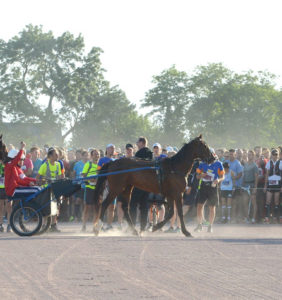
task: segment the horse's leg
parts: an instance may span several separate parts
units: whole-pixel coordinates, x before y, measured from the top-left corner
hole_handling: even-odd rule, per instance
[[[122,194],[122,208],[124,212],[124,216],[128,224],[132,230],[133,232],[133,234],[138,235],[138,234],[137,230],[136,230],[129,213],[129,206],[130,198],[133,186],[128,186]]]
[[[169,198],[169,197],[167,198],[168,204],[168,213],[163,221],[153,226],[153,230],[152,230],[153,232],[158,230],[162,228],[172,217],[174,213],[174,202],[173,198]]]
[[[102,228],[104,216],[105,212],[108,207],[113,201],[117,194],[110,191],[105,200],[103,201],[100,213],[100,217],[99,222],[94,225],[94,231],[95,235],[98,235],[100,230],[100,228]]]
[[[186,236],[188,237],[192,237],[192,236],[189,231],[188,232],[185,226],[183,215],[182,202],[182,196],[181,194],[176,197],[176,205],[179,219],[180,219],[182,233]]]

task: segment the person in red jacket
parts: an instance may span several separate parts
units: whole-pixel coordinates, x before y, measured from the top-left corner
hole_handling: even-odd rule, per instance
[[[21,141],[20,151],[15,150],[17,149],[12,149],[9,151],[7,160],[5,166],[5,191],[8,197],[12,197],[15,199],[22,199],[40,190],[41,187],[35,186],[36,181],[34,178],[26,177],[22,169],[21,168],[23,165],[25,157],[25,151],[24,153],[25,143]]]

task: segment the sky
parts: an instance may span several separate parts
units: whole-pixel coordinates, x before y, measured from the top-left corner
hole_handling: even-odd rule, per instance
[[[139,106],[147,91],[152,87],[152,77],[159,74],[164,70],[175,64],[178,69],[189,73],[198,65],[205,65],[212,62],[221,62],[227,67],[237,72],[241,72],[249,70],[267,70],[282,77],[282,64],[281,60],[282,50],[281,34],[282,24],[281,12],[282,8],[282,0],[269,0],[265,1],[255,0],[182,0],[99,0],[82,0],[78,1],[68,0],[11,0],[1,1],[0,20],[0,39],[8,40],[19,33],[27,24],[42,25],[44,31],[52,31],[57,36],[68,30],[76,36],[81,33],[85,40],[86,49],[90,50],[93,46],[102,48],[104,52],[101,57],[103,67],[107,70],[105,77],[114,85],[119,85],[125,92],[129,100]],[[277,85],[282,86],[281,78]]]

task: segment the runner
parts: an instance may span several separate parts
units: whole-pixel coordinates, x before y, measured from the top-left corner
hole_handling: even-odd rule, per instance
[[[222,223],[229,223],[232,221],[231,220],[232,198],[234,186],[235,186],[235,175],[233,171],[231,170],[228,162],[224,162],[223,165],[225,176],[224,180],[221,183],[220,188],[221,194],[220,192],[221,197],[222,207]],[[227,215],[226,213],[227,210]]]
[[[115,150],[115,145],[111,144],[106,145],[106,149],[105,156],[100,158],[98,164],[98,170],[100,170],[104,164],[114,160]],[[109,206],[107,210],[107,227],[102,229],[107,230],[105,231],[113,229],[112,222],[113,224],[114,217],[114,213],[116,202],[116,198]],[[105,199],[108,193],[107,186],[107,182],[103,197],[103,201]]]
[[[75,200],[74,210],[75,220],[77,222],[79,222],[81,219],[82,212],[82,208],[84,200],[85,184],[83,183],[81,183],[81,189],[77,192],[74,194]],[[82,172],[85,164],[88,160],[89,159],[89,155],[88,151],[84,150],[82,150],[81,153],[81,160],[75,163],[73,170],[74,170],[74,177],[77,179],[82,177]]]
[[[137,213],[137,207],[139,204],[141,223],[140,221],[141,232],[144,232],[146,228],[147,223],[148,211],[148,195],[149,193],[140,189],[136,188],[134,188],[132,194],[130,205],[130,214],[133,224],[136,225]],[[146,138],[144,137],[139,137],[139,138],[136,143],[139,150],[136,152],[135,157],[148,160],[152,160],[152,153],[148,147],[147,146],[148,142]]]
[[[212,233],[213,231],[212,226],[214,221],[216,210],[216,205],[218,205],[218,185],[224,178],[224,170],[221,162],[217,160],[211,163],[207,162],[201,162],[197,170],[197,179],[202,180],[199,192],[199,195],[197,207],[197,213],[198,225],[195,229],[196,232],[202,231],[203,213],[204,206],[207,201],[209,208],[209,223],[208,232]],[[210,151],[215,154],[213,149]]]
[[[121,230],[122,230],[122,225],[124,214],[124,212],[122,206],[122,195],[119,195],[117,198],[117,209],[118,225],[118,229]],[[123,157],[130,158],[134,157],[134,149],[132,144],[131,143],[127,143],[125,147],[125,156]]]
[[[85,187],[85,191],[84,200],[85,204],[84,206],[83,217],[82,232],[86,232],[86,225],[88,217],[89,210],[93,208],[94,202],[94,195],[95,189],[96,179],[91,179],[86,183]],[[91,161],[85,163],[82,173],[82,176],[85,177],[96,175],[98,167],[97,163],[100,157],[100,153],[97,149],[93,149],[90,153],[90,155]]]
[[[243,167],[242,187],[246,189],[249,189],[250,197],[248,195],[248,193],[244,193],[244,198],[243,196],[244,204],[244,210],[245,222],[249,223],[249,216],[253,225],[256,221],[257,217],[257,208],[256,197],[258,182],[259,169],[258,169],[257,165],[254,160],[255,156],[255,152],[253,150],[249,150],[248,153],[248,158]],[[250,208],[249,199],[250,198],[251,198],[251,202],[253,209],[253,214],[252,219],[251,217],[251,213]]]
[[[277,221],[280,214],[279,211],[279,200],[281,189],[282,167],[282,160],[278,159],[278,150],[274,148],[271,152],[271,158],[266,165],[267,174],[266,175],[266,181],[264,189],[264,192],[266,192],[266,213],[265,222],[269,224],[270,211],[270,207],[272,199],[272,195],[274,198],[274,204],[275,206],[274,211],[274,215]]]
[[[162,204],[160,203],[165,201],[164,197],[160,194],[154,195],[156,194],[150,193],[149,196],[148,201],[149,199],[151,203],[155,201],[154,200],[157,202],[158,216],[158,223],[163,221],[164,219],[165,213],[165,209],[164,204]],[[160,144],[159,143],[155,143],[153,146],[153,158],[155,161],[159,161],[162,159],[167,157],[167,155],[163,154],[162,153],[162,148]],[[149,225],[147,229],[148,231],[152,231],[153,223],[153,218],[152,211],[151,209],[152,205],[150,205],[149,210]]]
[[[61,166],[59,162],[58,161],[58,154],[55,148],[49,148],[47,155],[47,159],[41,166],[36,177],[37,182],[42,182],[42,178],[44,181],[44,179],[49,181],[56,180],[64,178],[63,177],[61,170]],[[57,226],[57,216],[52,216],[52,218],[50,230],[52,232],[60,232],[60,231]]]

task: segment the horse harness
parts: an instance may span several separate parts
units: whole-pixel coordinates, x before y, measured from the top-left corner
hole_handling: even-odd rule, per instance
[[[160,192],[162,195],[162,188],[163,182],[165,178],[165,174],[164,173],[162,164],[160,160],[156,160],[155,163],[156,173],[158,181]],[[171,161],[170,162],[170,170],[169,174],[175,174],[185,178],[186,176],[187,178],[187,174],[174,170],[172,166]]]

